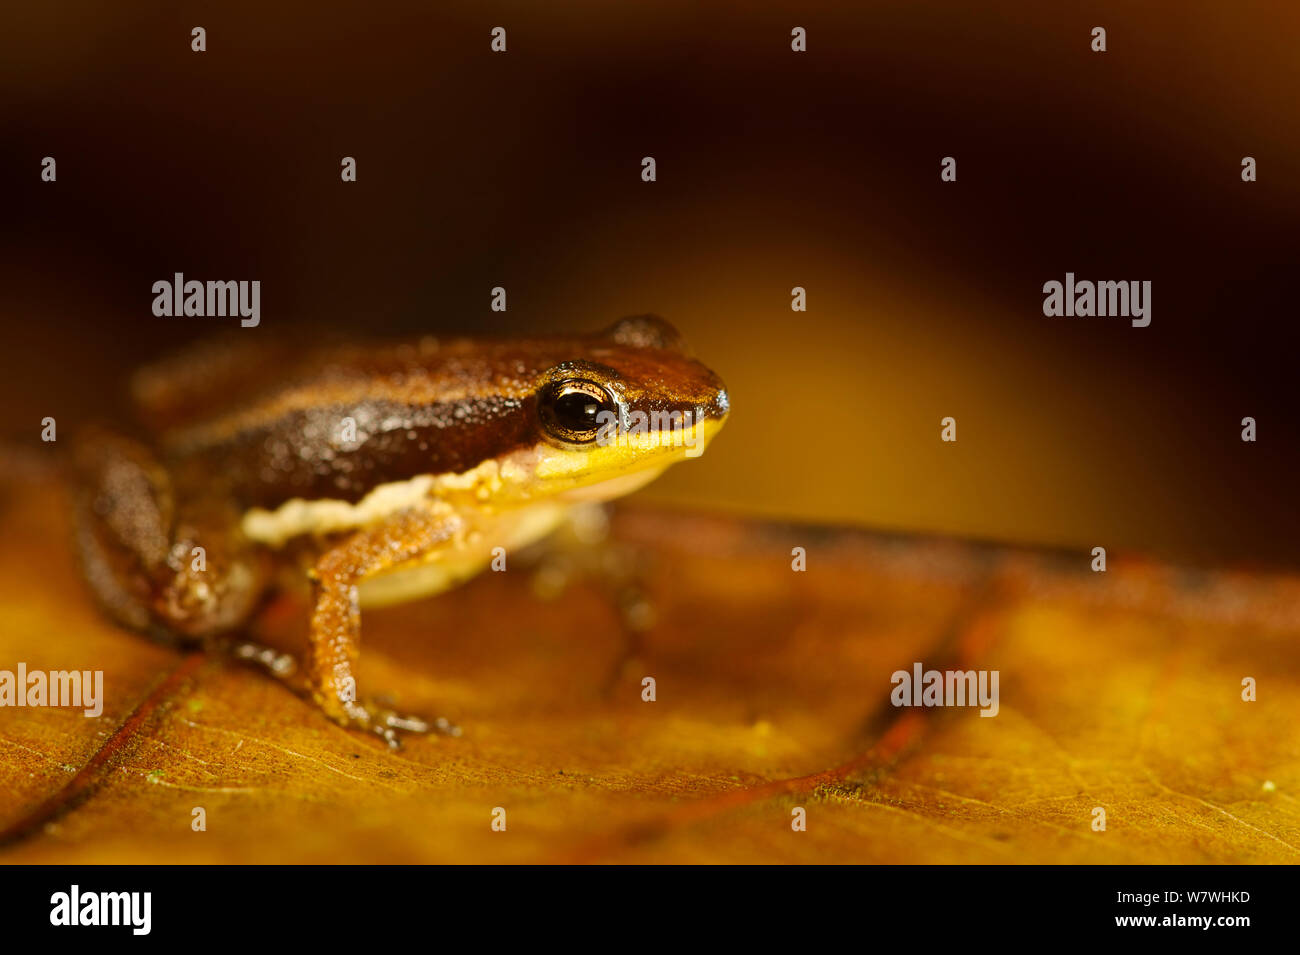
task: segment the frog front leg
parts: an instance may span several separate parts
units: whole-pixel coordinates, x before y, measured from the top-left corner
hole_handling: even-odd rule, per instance
[[[355,673],[360,647],[360,624],[359,587],[366,579],[428,558],[455,539],[464,524],[448,505],[431,502],[390,515],[381,523],[361,531],[321,555],[313,569],[315,606],[311,621],[308,674],[316,702],[328,716],[343,725],[381,735],[392,748],[398,748],[398,731],[427,732],[430,728],[456,736],[460,731],[442,718],[431,724],[418,718],[403,717],[385,708],[358,702]]]

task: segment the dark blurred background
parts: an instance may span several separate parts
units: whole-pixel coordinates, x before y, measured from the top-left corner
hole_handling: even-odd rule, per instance
[[[705,458],[675,469],[642,494],[680,504],[789,518],[1057,545],[1137,550],[1197,563],[1300,563],[1295,341],[1300,212],[1300,6],[1276,2],[1042,2],[840,4],[660,3],[260,3],[10,4],[0,34],[0,287],[4,439],[37,442],[41,417],[56,415],[62,437],[90,416],[126,415],[124,378],[135,365],[203,334],[251,336],[290,328],[306,342],[326,327],[375,334],[595,329],[624,314],[655,311],[671,319],[731,388],[733,420]],[[154,318],[151,285],[178,270],[195,279],[261,279],[262,327],[243,331],[235,319]],[[1153,323],[1141,330],[1120,319],[1044,318],[1041,285],[1069,271],[1084,279],[1151,279]],[[938,441],[944,415],[958,419],[958,444]],[[340,182],[340,157],[357,157],[358,182]],[[790,288],[808,289],[808,313],[790,312]],[[791,27],[808,29],[808,53],[790,52]],[[507,288],[509,312],[490,312],[489,290]],[[957,157],[958,182],[939,181],[942,156]],[[1091,27],[1108,29],[1108,53],[1090,51]],[[489,51],[492,27],[507,28],[508,53]],[[1239,440],[1244,415],[1258,419],[1258,443]],[[1258,160],[1259,182],[1241,182],[1241,157]],[[207,29],[207,53],[190,52],[191,27]],[[45,155],[57,158],[58,182],[39,181]],[[640,181],[644,155],[658,160],[658,182]]]

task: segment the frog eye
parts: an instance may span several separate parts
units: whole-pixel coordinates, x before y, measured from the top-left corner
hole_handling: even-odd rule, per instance
[[[582,379],[570,379],[548,384],[540,394],[538,409],[542,425],[552,437],[570,443],[590,443],[596,439],[601,429],[617,421],[617,402],[607,389],[597,383]]]

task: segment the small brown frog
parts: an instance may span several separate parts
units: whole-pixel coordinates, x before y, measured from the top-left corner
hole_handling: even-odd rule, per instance
[[[655,316],[636,316],[595,335],[494,341],[461,339],[400,345],[331,347],[305,351],[273,345],[201,350],[137,374],[133,391],[153,438],[145,442],[96,429],[77,442],[78,546],[89,582],[99,600],[117,620],[136,629],[203,643],[238,632],[248,623],[282,572],[305,568],[315,590],[307,674],[313,697],[328,716],[346,726],[374,732],[396,746],[398,730],[427,731],[431,724],[357,699],[354,674],[359,652],[361,608],[440,593],[486,568],[495,548],[516,549],[548,535],[580,502],[606,500],[640,488],[674,462],[700,453],[728,417],[728,396],[718,376],[690,356],[673,326]]]

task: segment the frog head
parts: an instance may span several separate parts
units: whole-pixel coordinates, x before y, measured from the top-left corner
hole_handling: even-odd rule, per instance
[[[651,480],[672,464],[699,456],[721,428],[729,413],[729,398],[720,377],[693,357],[675,328],[657,315],[627,317],[579,344],[573,357],[543,370],[536,389],[533,410],[537,438],[533,476],[537,491],[562,494],[569,499],[605,499],[625,494]]]

